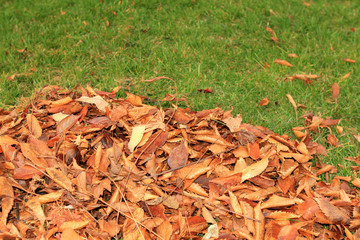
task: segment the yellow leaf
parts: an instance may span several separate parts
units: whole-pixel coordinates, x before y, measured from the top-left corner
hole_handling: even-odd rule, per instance
[[[141,125],[133,127],[131,136],[130,140],[128,144],[128,149],[131,151],[129,152],[133,152],[135,148],[140,142],[144,134],[145,130],[145,125]]]

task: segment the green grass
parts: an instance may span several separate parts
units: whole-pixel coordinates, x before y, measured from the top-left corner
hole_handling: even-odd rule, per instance
[[[360,27],[358,19],[360,15],[360,6],[357,1],[323,0],[312,1],[310,6],[305,6],[301,0],[247,1],[222,0],[216,1],[194,0],[168,1],[106,1],[91,0],[78,1],[64,0],[24,1],[3,1],[0,10],[0,66],[1,72],[0,101],[5,108],[17,103],[20,97],[28,97],[37,89],[46,84],[55,84],[67,87],[88,83],[97,88],[108,91],[119,84],[123,87],[119,95],[124,96],[125,91],[148,96],[154,99],[163,98],[167,92],[187,97],[191,109],[196,110],[218,107],[232,109],[234,114],[241,113],[245,122],[265,126],[280,134],[291,134],[290,128],[304,124],[301,115],[312,112],[321,117],[340,118],[345,130],[345,135],[337,135],[344,148],[330,148],[330,155],[323,161],[334,164],[342,163],[344,157],[360,155],[359,145],[350,134],[360,133],[360,86],[359,75]],[[300,73],[321,75],[312,84],[304,85],[301,80],[285,82],[285,77]],[[173,88],[173,82],[166,80],[146,84],[140,79],[149,79],[158,76],[168,76],[176,81],[177,89]],[[295,111],[285,96],[290,93],[296,102],[306,105],[308,109]],[[340,83],[340,95],[335,103],[331,98],[331,87],[334,82]],[[284,59],[294,64],[293,68],[273,64],[274,59]],[[272,28],[281,42],[277,43],[270,40],[271,35],[265,30],[265,26]],[[258,102],[266,96],[270,102],[267,107],[258,107]],[[198,89],[209,88],[215,91],[210,94],[199,93]],[[296,53],[300,58],[288,58],[288,53]],[[348,167],[340,174],[353,174]],[[345,62],[344,58],[354,59],[356,64]],[[341,79],[348,71],[352,73],[346,80]],[[14,80],[6,78],[16,73]],[[267,62],[270,68],[263,69]],[[277,14],[271,15],[270,8]],[[317,141],[323,141],[322,134]],[[25,49],[21,54],[18,50]]]

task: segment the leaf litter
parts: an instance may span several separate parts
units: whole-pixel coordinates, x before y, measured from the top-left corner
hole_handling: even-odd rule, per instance
[[[127,99],[115,98],[116,89],[111,93],[95,91],[89,86],[70,91],[54,86],[46,86],[23,111],[1,111],[0,144],[1,148],[0,187],[1,206],[0,239],[102,239],[121,238],[127,240],[140,239],[338,239],[347,236],[350,240],[360,237],[360,200],[359,196],[360,178],[335,177],[329,182],[320,181],[320,175],[336,172],[336,168],[321,162],[318,155],[326,155],[325,147],[312,141],[309,132],[336,125],[339,133],[338,119],[323,119],[312,114],[303,115],[306,125],[292,128],[297,140],[292,139],[287,135],[279,135],[264,127],[243,123],[240,115],[233,117],[231,112],[216,108],[196,112],[178,107],[163,109],[144,104],[142,97],[127,93]],[[328,134],[329,145],[338,146],[337,138],[332,134]],[[169,97],[166,101],[177,101],[176,97]],[[359,164],[358,158],[348,158]]]

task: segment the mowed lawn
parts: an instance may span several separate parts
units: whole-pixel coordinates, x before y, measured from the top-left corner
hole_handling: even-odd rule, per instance
[[[341,119],[339,125],[345,128],[340,135],[332,127],[331,132],[339,139],[341,147],[328,146],[325,137],[331,131],[325,128],[313,136],[314,140],[327,147],[329,155],[321,159],[327,163],[344,165],[339,170],[340,174],[355,175],[349,166],[354,164],[343,158],[360,155],[360,145],[352,135],[360,133],[360,5],[358,1],[322,0],[304,2],[300,0],[282,0],[265,1],[259,0],[241,1],[225,0],[217,1],[195,0],[163,1],[146,0],[140,1],[124,1],[92,0],[73,1],[69,0],[55,1],[51,0],[33,1],[2,1],[0,9],[0,99],[1,107],[8,108],[24,102],[24,97],[29,97],[45,84],[53,84],[71,88],[78,84],[90,84],[94,88],[109,90],[117,86],[123,86],[117,97],[124,97],[126,92],[144,95],[154,100],[164,98],[167,92],[180,97],[186,97],[192,110],[199,110],[218,107],[228,110],[233,108],[233,114],[241,114],[244,122],[265,126],[277,133],[293,136],[291,128],[305,125],[301,115],[312,112],[323,118]],[[305,85],[302,80],[286,81],[286,78],[296,74],[314,74],[320,77]],[[286,94],[291,94],[295,102],[306,106],[295,111]],[[332,99],[332,87],[335,82],[339,85],[340,93],[336,100]],[[164,79],[150,83],[139,81],[160,76],[166,76],[174,81]],[[274,63],[275,58],[285,60],[294,66],[290,67]],[[169,108],[169,103],[151,101],[147,103]],[[258,106],[259,101],[265,98],[270,101],[267,106]],[[211,93],[199,92],[203,89],[210,89]],[[186,107],[185,103],[179,103],[179,107]],[[288,57],[294,53],[299,57]]]

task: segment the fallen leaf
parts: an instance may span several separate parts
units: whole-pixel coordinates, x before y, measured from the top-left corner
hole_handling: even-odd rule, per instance
[[[149,82],[149,83],[157,81],[163,79],[171,80],[173,79],[163,76],[158,76],[160,77],[156,77],[151,79],[141,80],[143,82]]]
[[[339,126],[336,126],[336,130],[338,134],[341,134],[343,131],[343,127]]]
[[[49,175],[51,179],[65,189],[71,192],[74,192],[75,190],[72,185],[72,184],[71,180],[67,177],[63,171],[54,167],[49,167],[51,168],[46,168],[46,171]]]
[[[95,104],[98,109],[103,112],[106,112],[106,107],[108,107],[110,106],[109,103],[104,100],[101,96],[97,95],[98,96],[92,97],[83,96],[78,99],[75,100],[78,101],[79,101],[92,104]]]
[[[290,94],[288,94],[286,95],[288,99],[293,106],[295,110],[296,111],[297,111],[297,107],[298,108],[296,103],[295,102],[293,98]]]
[[[241,182],[243,182],[262,173],[266,168],[267,167],[269,162],[268,158],[265,158],[252,164],[251,165],[246,167],[242,172]]]
[[[211,225],[208,228],[206,233],[205,234],[202,239],[205,240],[210,239],[219,238],[219,228],[216,223]]]
[[[60,240],[70,240],[68,239],[75,240],[82,240],[83,238],[77,233],[72,229],[70,228],[66,228],[66,230],[65,228],[61,234]]]
[[[323,198],[314,198],[314,200],[318,203],[319,207],[321,210],[330,221],[334,224],[341,224],[341,223],[345,224],[349,223],[350,219],[350,217],[343,212],[340,208],[335,206],[325,199]]]
[[[351,63],[355,63],[355,60],[350,59],[348,58],[343,59],[347,62]]]
[[[39,122],[34,115],[30,114],[28,114],[26,120],[27,118],[27,121],[30,133],[35,137],[38,138],[42,135],[42,130]]]
[[[208,93],[212,93],[214,91],[211,89],[207,88],[205,89],[198,89],[198,92]]]
[[[293,65],[288,62],[289,61],[279,59],[275,59],[274,62],[274,63],[279,64],[284,66],[293,67]]]
[[[266,31],[269,32],[272,36],[274,33],[273,29],[265,26]]]
[[[129,143],[128,144],[128,149],[131,151],[129,152],[133,152],[136,147],[140,142],[144,134],[146,125],[139,125],[134,127],[133,126],[132,132]]]
[[[289,56],[287,57],[292,58],[298,58],[298,55],[294,53],[291,53],[287,55]]]
[[[268,105],[269,101],[268,101],[267,97],[263,99],[259,102],[258,106],[264,106]]]
[[[355,134],[353,135],[356,140],[360,143],[360,134]]]
[[[311,6],[311,4],[307,2],[303,1],[303,4],[307,7]]]
[[[168,161],[168,165],[169,165],[171,169],[175,169],[185,165],[188,159],[188,154],[187,149],[184,142],[182,142],[171,151],[169,155]]]
[[[0,222],[6,226],[7,222],[7,219],[12,208],[14,203],[14,194],[13,189],[6,177],[0,176],[0,195],[2,212],[0,220]]]
[[[332,86],[332,97],[333,99],[337,99],[339,94],[340,88],[339,90],[339,85],[336,83],[335,82]]]
[[[339,144],[338,145],[338,140],[334,135],[330,134],[327,135],[327,140],[330,145],[337,147]]]
[[[273,41],[278,43],[279,41],[280,40],[276,37],[271,37],[270,39]]]
[[[296,240],[298,236],[298,229],[293,225],[287,225],[282,227],[278,235],[278,240]]]
[[[349,77],[351,74],[351,72],[348,73],[341,77],[341,79],[345,79]]]
[[[64,118],[64,119],[59,122],[56,128],[56,134],[59,135],[70,129],[74,126],[81,116],[82,115],[69,115],[69,116]]]

